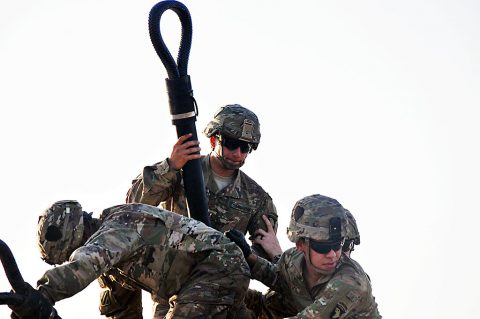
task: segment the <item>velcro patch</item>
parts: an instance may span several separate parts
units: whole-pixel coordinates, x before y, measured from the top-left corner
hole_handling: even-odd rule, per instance
[[[354,303],[358,301],[360,298],[359,294],[353,291],[350,291],[347,295],[346,297],[352,302]]]
[[[346,309],[347,310],[345,305],[341,303],[338,303],[332,312],[330,318],[332,319],[336,319],[341,318],[342,315],[346,313]]]

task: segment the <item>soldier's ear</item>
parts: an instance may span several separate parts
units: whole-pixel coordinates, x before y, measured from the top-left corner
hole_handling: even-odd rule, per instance
[[[211,136],[210,139],[211,149],[213,150],[215,148],[217,139],[216,136]]]
[[[306,245],[304,240],[300,239],[295,243],[295,244],[298,251],[305,252],[306,250]]]

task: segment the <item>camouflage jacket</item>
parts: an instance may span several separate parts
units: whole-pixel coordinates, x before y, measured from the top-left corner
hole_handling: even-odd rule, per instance
[[[55,301],[70,297],[83,289],[103,273],[108,273],[110,278],[128,289],[143,289],[151,293],[154,300],[158,298],[168,299],[171,295],[176,295],[186,285],[190,286],[197,284],[203,291],[196,291],[196,296],[184,296],[187,302],[189,297],[208,303],[232,302],[221,298],[231,298],[228,294],[229,287],[224,287],[223,283],[233,276],[248,281],[249,269],[239,248],[221,233],[195,220],[151,206],[140,204],[128,204],[115,206],[104,210],[100,218],[102,222],[100,228],[87,240],[85,244],[73,252],[68,263],[47,271],[38,282],[38,288]],[[195,280],[199,273],[205,275],[201,284]],[[219,294],[218,291],[225,291],[225,295]]]
[[[210,165],[209,156],[203,156],[201,160],[207,195],[211,223],[212,227],[222,232],[228,231],[233,228],[251,235],[259,228],[267,230],[261,216],[266,214],[276,231],[278,218],[276,209],[270,196],[262,187],[240,170],[239,170],[233,183],[219,191],[214,179],[212,170]],[[127,193],[127,202],[138,202],[156,206],[160,205],[166,209],[187,216],[188,214],[181,171],[171,171],[168,159],[151,166],[146,166],[141,174],[132,182],[132,186]],[[254,245],[254,250],[262,256],[267,257],[260,246]]]
[[[374,299],[369,278],[358,263],[343,254],[334,273],[324,276],[309,290],[302,274],[304,259],[303,253],[292,247],[284,253],[277,264],[273,264],[262,258],[258,259],[252,271],[252,277],[260,281],[270,288],[267,294],[263,296],[257,294],[257,298],[251,298],[251,290],[247,299],[248,306],[261,318],[283,318],[287,317],[308,319],[313,318],[367,318],[376,319],[381,318]]]

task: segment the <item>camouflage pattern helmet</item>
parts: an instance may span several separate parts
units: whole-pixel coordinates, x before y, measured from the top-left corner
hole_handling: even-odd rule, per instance
[[[238,104],[222,106],[215,114],[213,119],[207,125],[203,132],[208,137],[216,135],[220,135],[244,141],[250,143],[255,151],[256,150],[260,141],[261,134],[260,133],[260,123],[255,113]]]
[[[345,209],[345,211],[347,219],[347,226],[346,231],[347,229],[346,239],[354,242],[355,246],[360,244],[360,236],[355,218],[354,217],[349,210]]]
[[[43,260],[52,265],[57,264],[61,264],[67,260],[72,252],[81,245],[84,231],[83,214],[82,207],[77,201],[71,200],[57,201],[50,207],[46,209],[44,213],[40,216],[37,226],[37,244]]]
[[[335,241],[340,240],[346,236],[346,219],[345,210],[337,200],[319,194],[315,194],[303,198],[296,202],[292,212],[290,223],[287,229],[287,235],[290,241],[295,243],[301,238],[309,238],[318,241]]]

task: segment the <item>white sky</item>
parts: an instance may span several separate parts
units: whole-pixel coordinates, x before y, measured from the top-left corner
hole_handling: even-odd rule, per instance
[[[194,30],[189,70],[200,113],[196,126],[199,133],[219,106],[237,102],[257,112],[262,126],[262,145],[248,159],[244,169],[272,195],[280,216],[279,235],[284,248],[292,247],[284,234],[292,206],[302,196],[319,193],[336,198],[356,216],[363,242],[354,255],[371,277],[375,295],[384,318],[476,318],[480,282],[475,242],[479,218],[477,205],[480,155],[478,118],[480,79],[480,2],[472,0],[380,1],[243,1],[184,0],[192,16]],[[55,200],[78,199],[86,210],[97,213],[112,205],[123,203],[130,182],[144,167],[168,156],[176,139],[175,127],[171,125],[165,86],[166,72],[151,44],[147,29],[148,13],[156,1],[86,0],[0,1],[0,107],[2,217],[0,224],[0,238],[10,245],[24,278],[33,285],[48,266],[41,261],[35,245],[36,216]],[[62,318],[98,318],[98,284],[94,284],[74,297],[56,304]],[[175,56],[181,27],[175,14],[167,12],[162,19],[162,32]],[[0,291],[8,291],[11,287],[0,270]],[[0,305],[0,318],[9,317],[8,307]],[[209,150],[207,140],[202,136],[203,154]],[[145,318],[150,318],[150,304],[145,302]]]

